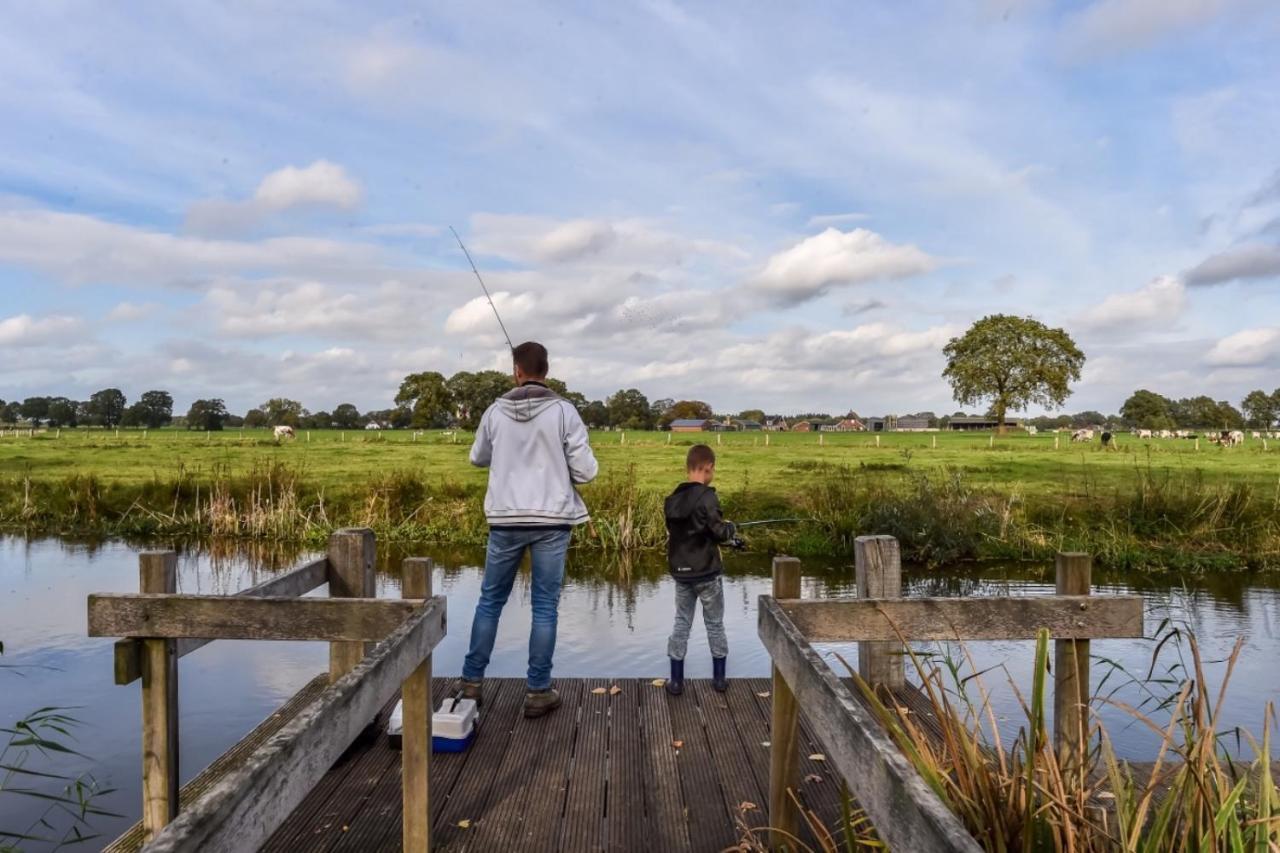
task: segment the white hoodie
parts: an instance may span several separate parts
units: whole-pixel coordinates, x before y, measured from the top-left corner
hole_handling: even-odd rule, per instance
[[[491,468],[484,506],[489,525],[548,526],[577,525],[589,520],[588,510],[573,485],[592,481],[599,467],[590,447],[587,429],[573,405],[542,385],[527,384],[500,397],[484,412],[469,456],[472,465]]]

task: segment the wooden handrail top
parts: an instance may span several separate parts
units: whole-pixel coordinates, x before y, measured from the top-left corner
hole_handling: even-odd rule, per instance
[[[1143,637],[1143,598],[1136,595],[1098,596],[1066,595],[1018,597],[877,599],[846,598],[814,600],[785,598],[777,602],[809,642],[897,641],[903,638],[914,641],[1034,639],[1039,629],[1046,628],[1058,639],[1135,638]]]
[[[88,636],[112,637],[348,641],[377,641],[385,638],[424,605],[424,600],[407,599],[258,597],[112,593],[88,596]],[[444,611],[444,598],[428,599]]]

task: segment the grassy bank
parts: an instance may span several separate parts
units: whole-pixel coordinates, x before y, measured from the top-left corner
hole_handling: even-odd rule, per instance
[[[1054,442],[1053,436],[938,435],[918,434],[866,435],[772,435],[735,434],[720,438],[718,485],[727,514],[739,520],[795,515],[809,522],[753,530],[752,547],[838,557],[851,551],[853,537],[870,531],[898,536],[908,559],[937,563],[971,559],[1044,559],[1058,550],[1088,550],[1110,567],[1195,569],[1280,567],[1280,450],[1254,441],[1232,450],[1180,442],[1125,442],[1115,452]],[[388,540],[470,545],[483,543],[486,530],[482,510],[485,474],[466,464],[469,435],[319,432],[279,446],[263,433],[65,432],[0,439],[0,526],[33,533],[138,536],[217,536],[319,543],[335,527],[367,524]],[[578,546],[611,549],[655,548],[664,542],[660,499],[682,475],[683,452],[694,436],[595,434],[602,476],[583,490],[595,523],[576,532]]]

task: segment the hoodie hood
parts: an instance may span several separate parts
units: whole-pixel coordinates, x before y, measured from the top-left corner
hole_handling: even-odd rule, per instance
[[[497,410],[513,420],[521,422],[530,421],[543,411],[551,407],[561,399],[555,392],[543,385],[532,383],[528,383],[506,393],[496,401]]]

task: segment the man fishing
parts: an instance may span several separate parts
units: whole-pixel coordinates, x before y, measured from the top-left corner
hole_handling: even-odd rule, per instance
[[[524,715],[538,718],[558,708],[562,701],[551,682],[560,595],[572,527],[586,522],[590,516],[574,485],[590,482],[599,471],[586,428],[575,407],[544,384],[549,368],[547,349],[537,342],[527,342],[511,349],[516,387],[493,403],[483,415],[469,456],[473,465],[490,468],[484,510],[490,526],[482,587],[471,630],[470,647],[463,666],[462,697],[482,701],[482,681],[495,641],[499,620],[526,550],[532,557],[532,618]]]

